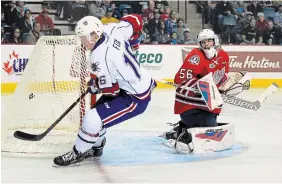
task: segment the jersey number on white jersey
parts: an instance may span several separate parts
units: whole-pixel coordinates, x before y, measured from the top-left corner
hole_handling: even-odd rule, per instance
[[[138,61],[136,59],[131,50],[130,46],[128,42],[125,42],[124,58],[124,62],[126,66],[131,67],[131,68],[133,71],[136,77],[139,79],[141,78],[140,71],[140,65]],[[113,47],[119,50],[120,50],[120,45],[121,45],[119,41],[115,40],[114,39],[114,43]]]

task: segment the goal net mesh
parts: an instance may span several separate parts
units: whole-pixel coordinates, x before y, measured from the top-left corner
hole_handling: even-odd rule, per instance
[[[72,109],[50,133],[46,137],[39,141],[26,141],[17,139],[13,136],[14,132],[18,130],[34,134],[39,134],[45,131],[86,89],[86,84],[89,79],[88,66],[87,61],[89,57],[89,52],[80,43],[75,36],[68,36],[48,37],[44,36],[39,39],[29,59],[28,63],[15,91],[9,98],[4,110],[2,118],[2,153],[18,156],[37,156],[41,157],[58,155],[71,149],[75,141],[78,129],[81,123],[84,113],[91,107],[91,102],[95,97],[89,95]]]

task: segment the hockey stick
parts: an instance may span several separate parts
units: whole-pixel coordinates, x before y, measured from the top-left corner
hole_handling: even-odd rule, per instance
[[[276,83],[272,83],[261,95],[259,99],[255,101],[254,102],[242,99],[234,96],[226,95],[221,94],[223,101],[223,102],[239,107],[248,109],[256,111],[257,110],[261,107],[262,103],[266,100],[268,96],[272,95],[279,87]],[[156,80],[155,78],[156,81],[169,85],[176,87],[178,87],[178,85],[172,82],[164,81],[166,80]]]
[[[22,140],[31,141],[38,141],[44,138],[59,122],[75,107],[90,91],[90,88],[89,88],[83,93],[82,93],[80,97],[72,104],[71,105],[55,122],[46,130],[42,133],[37,135],[35,134],[31,134],[20,131],[15,131],[14,133],[14,137]]]

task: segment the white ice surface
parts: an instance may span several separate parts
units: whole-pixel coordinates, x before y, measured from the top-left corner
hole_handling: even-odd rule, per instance
[[[228,105],[225,105],[222,113],[218,120],[222,122],[228,122],[235,123],[236,133],[236,140],[243,143],[248,146],[248,150],[242,154],[231,157],[209,161],[175,164],[171,164],[140,166],[102,166],[98,163],[89,164],[76,167],[56,168],[52,167],[52,159],[13,158],[7,157],[1,157],[2,162],[1,167],[2,182],[52,182],[61,183],[78,182],[78,183],[87,182],[91,183],[112,182],[197,182],[282,182],[282,90],[280,90],[269,98],[260,110],[256,112],[246,110]],[[152,100],[145,114],[117,126],[112,129],[129,130],[161,132],[169,130],[171,128],[165,123],[178,121],[178,116],[173,115],[174,93],[172,90],[157,90],[153,95]],[[241,96],[254,101],[264,89],[253,89]],[[2,113],[5,107],[5,101],[6,97],[2,95]]]

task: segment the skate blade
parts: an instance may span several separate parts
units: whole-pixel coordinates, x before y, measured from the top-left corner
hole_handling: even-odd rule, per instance
[[[56,168],[65,167],[76,167],[82,165],[82,162],[75,162],[73,163],[72,163],[68,165],[63,165],[61,166],[54,163],[51,165]]]
[[[88,162],[91,161],[100,160],[101,156],[99,157],[91,157],[83,160]]]

